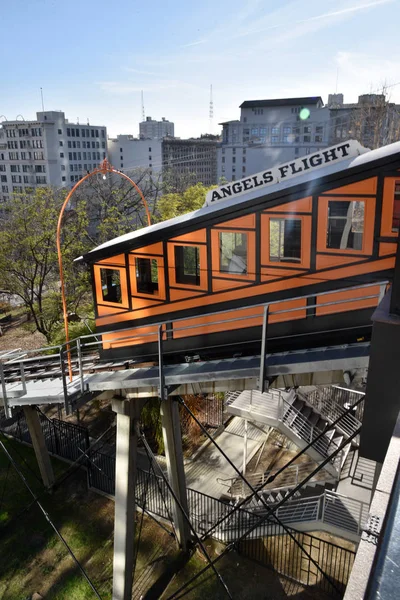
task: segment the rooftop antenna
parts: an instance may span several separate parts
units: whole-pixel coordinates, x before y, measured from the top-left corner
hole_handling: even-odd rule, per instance
[[[145,121],[145,115],[144,100],[143,89],[141,92],[141,101],[142,117],[142,121]]]
[[[40,87],[41,97],[42,108],[42,112],[44,112],[44,106],[43,91],[42,87]]]
[[[210,88],[210,94],[209,113],[209,130],[211,134],[213,130],[213,113],[214,115],[213,104],[212,85],[211,83]]]

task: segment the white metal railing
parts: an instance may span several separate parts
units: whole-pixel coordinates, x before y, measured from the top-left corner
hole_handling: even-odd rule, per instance
[[[320,455],[326,458],[335,451],[338,447],[336,443],[333,439],[335,435],[335,428],[318,439],[315,439],[324,431],[309,422],[308,418],[303,415],[301,411],[296,408],[289,402],[283,398],[282,394],[280,394],[281,399],[279,407],[279,420],[292,432],[299,438],[308,443],[315,441],[313,447]],[[341,465],[341,459],[342,451],[333,459],[336,466]]]
[[[271,482],[264,486],[265,482],[276,474],[280,469],[266,471],[246,474],[246,479],[252,487],[256,489],[264,485],[262,492],[275,493],[293,488],[309,474],[311,470],[315,468],[315,463],[309,462],[289,466]],[[224,479],[218,478],[217,481],[228,488],[228,492],[232,498],[244,498],[252,492],[248,484],[238,477]],[[325,471],[324,475],[321,479],[317,475],[308,481],[307,485],[319,484],[323,485],[337,481],[337,478]]]
[[[275,515],[286,524],[310,522],[320,522],[347,531],[351,532],[357,535],[361,535],[362,530],[368,518],[369,508],[369,504],[358,500],[347,497],[332,491],[325,491],[322,495],[293,500],[288,501],[277,510]],[[261,514],[266,511],[263,506],[254,512]]]
[[[86,354],[90,352],[90,357],[107,343],[111,348],[113,344],[120,345],[133,345],[138,343],[143,344],[147,341],[160,343],[165,339],[179,332],[186,332],[190,335],[195,335],[195,331],[205,327],[222,326],[232,323],[241,322],[245,323],[256,318],[267,319],[275,315],[290,314],[307,309],[348,304],[351,311],[351,304],[360,300],[359,297],[336,301],[329,301],[329,295],[354,290],[367,289],[371,287],[380,287],[380,292],[364,296],[362,300],[369,299],[379,301],[388,281],[382,281],[333,290],[317,294],[318,299],[327,297],[328,301],[312,305],[303,305],[295,308],[272,310],[274,306],[286,301],[306,300],[316,296],[315,292],[307,295],[264,303],[257,304],[245,308],[260,309],[260,315],[254,314],[245,316],[226,318],[227,314],[236,314],[238,309],[221,310],[185,318],[171,319],[164,321],[94,334],[85,335],[58,346],[46,347],[30,350],[10,352],[9,361],[5,355],[2,363],[6,370],[10,369],[12,360],[14,364],[19,358],[19,364],[23,364],[25,369],[33,362],[38,363],[43,362],[44,368],[49,360],[57,358],[59,362],[66,407],[68,403],[68,390],[69,386],[67,381],[69,368],[68,362],[72,360],[72,373],[79,378],[81,388],[84,392],[84,373],[94,366],[86,364]],[[0,373],[2,395],[6,398],[6,388],[9,378],[6,372]],[[149,351],[144,350],[140,357],[142,361],[149,355]],[[199,315],[208,319],[206,323],[198,323]],[[97,364],[101,365],[102,361],[97,355]],[[216,317],[215,321],[210,321],[209,317]],[[271,308],[266,312],[265,307]],[[188,325],[191,320],[195,322]],[[183,322],[183,326],[178,325]]]
[[[361,416],[363,403],[359,404],[355,410],[355,414],[348,413],[344,415],[346,409],[350,408],[361,396],[365,396],[364,392],[349,389],[338,386],[324,386],[307,393],[301,392],[300,396],[310,405],[329,421],[333,421],[342,416],[339,427],[347,437],[351,435],[361,426],[361,422],[357,416]]]

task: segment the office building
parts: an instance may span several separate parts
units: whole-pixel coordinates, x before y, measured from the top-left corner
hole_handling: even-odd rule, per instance
[[[239,179],[286,161],[315,151],[328,145],[329,131],[329,110],[323,104],[322,97],[310,97],[245,101],[240,106],[241,112],[239,120],[223,122],[222,142],[218,148],[218,180],[223,179],[232,180]]]
[[[0,125],[0,201],[7,201],[12,193],[28,193],[38,186],[71,187],[87,172],[96,168],[107,155],[107,142],[106,127],[86,124],[70,123],[61,111],[38,112],[34,120],[3,121]]]
[[[162,170],[162,154],[161,147],[162,143],[160,140],[138,139],[131,135],[119,135],[115,138],[108,140],[108,156],[111,163],[116,169],[121,170],[127,173],[140,169],[146,169],[149,175],[155,175]]]
[[[203,138],[195,139],[177,139],[165,138],[162,143],[162,154],[163,172],[167,171],[175,177],[187,177],[189,185],[202,182],[206,187],[217,183],[217,141]]]
[[[351,138],[359,141],[363,146],[373,149],[392,143],[400,139],[400,105],[388,102],[385,94],[371,94],[359,95],[357,103],[344,103],[343,94],[331,94],[328,98],[328,107],[330,114],[330,144],[334,144],[343,140]]]
[[[163,116],[161,121],[153,120],[149,115],[144,122],[143,120],[139,125],[139,129],[140,135],[138,136],[142,139],[161,140],[165,137],[174,137],[174,123],[167,120]]]

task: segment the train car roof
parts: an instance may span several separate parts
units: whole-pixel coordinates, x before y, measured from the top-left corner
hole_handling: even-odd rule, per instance
[[[132,247],[141,247],[171,237],[176,237],[199,225],[204,227],[206,222],[221,214],[229,220],[229,213],[238,209],[242,205],[244,209],[255,208],[259,200],[265,201],[268,196],[273,200],[283,191],[285,195],[297,191],[296,188],[307,196],[313,194],[313,189],[322,183],[334,181],[334,175],[340,173],[344,177],[349,175],[350,171],[356,173],[364,171],[370,168],[372,163],[376,163],[376,166],[394,161],[395,155],[400,154],[400,141],[375,150],[362,149],[364,153],[333,163],[329,163],[317,169],[302,173],[286,180],[283,179],[266,187],[257,188],[241,194],[236,197],[228,198],[203,207],[197,210],[123,235],[108,241],[96,247],[86,254],[75,260],[89,263],[124,252]],[[313,155],[309,155],[298,160],[306,159]],[[338,183],[337,188],[342,184]]]

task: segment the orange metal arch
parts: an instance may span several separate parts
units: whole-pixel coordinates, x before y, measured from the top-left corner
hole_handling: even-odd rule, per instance
[[[67,309],[67,305],[65,293],[65,283],[63,269],[61,249],[61,227],[63,215],[66,207],[73,194],[76,190],[85,180],[94,175],[99,174],[114,173],[119,175],[130,182],[139,194],[145,209],[149,226],[151,223],[151,218],[149,208],[141,190],[131,178],[125,174],[117,170],[109,163],[107,159],[104,160],[99,167],[86,175],[78,181],[68,194],[61,208],[58,220],[56,240],[60,275],[62,302],[63,311],[64,327],[66,335],[69,377],[72,382],[72,368],[71,363],[70,348],[68,344],[69,340],[69,333]]]

